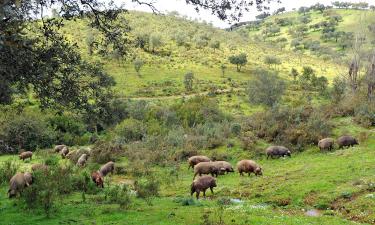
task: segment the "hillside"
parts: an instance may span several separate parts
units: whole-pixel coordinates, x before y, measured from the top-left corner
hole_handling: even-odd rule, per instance
[[[86,41],[93,32],[81,22],[67,25],[64,30],[83,50],[83,54],[90,60],[95,60],[103,63],[107,72],[114,77],[117,83],[116,90],[127,97],[142,97],[184,95],[183,78],[187,72],[193,72],[196,80],[192,93],[206,92],[212,89],[221,89],[225,90],[235,87],[244,87],[251,76],[253,70],[257,68],[270,68],[264,62],[264,58],[269,55],[277,56],[282,62],[276,69],[285,79],[290,79],[289,74],[291,68],[301,69],[305,65],[310,65],[316,70],[317,74],[326,76],[330,81],[342,70],[341,66],[329,60],[324,60],[315,56],[281,50],[269,46],[265,43],[249,39],[240,32],[229,32],[215,28],[208,24],[203,24],[187,20],[176,15],[170,15],[162,16],[138,12],[131,12],[126,16],[129,20],[129,25],[133,28],[130,35],[132,39],[147,39],[151,36],[156,36],[162,42],[153,54],[146,45],[145,49],[136,46],[130,49],[131,55],[128,60],[120,59],[113,55],[106,58],[99,57],[97,54],[89,55]],[[229,64],[228,57],[242,52],[247,54],[248,62],[241,72],[236,72],[235,65]],[[145,64],[138,76],[134,68],[133,59],[141,59]],[[227,67],[224,77],[222,76],[221,64]],[[212,47],[212,43],[220,43],[218,49]],[[229,77],[232,82],[227,82]],[[77,32],[69,33],[73,30]]]
[[[303,13],[293,11],[271,16],[263,20],[254,22],[250,22],[250,25],[246,25],[237,29],[241,32],[249,32],[250,37],[256,40],[275,45],[283,49],[298,51],[303,51],[311,55],[317,55],[324,59],[337,58],[345,58],[346,54],[351,54],[350,41],[358,34],[367,35],[365,46],[370,47],[374,45],[375,36],[371,34],[373,22],[375,18],[375,11],[371,10],[339,9],[329,9],[322,12],[313,10]]]

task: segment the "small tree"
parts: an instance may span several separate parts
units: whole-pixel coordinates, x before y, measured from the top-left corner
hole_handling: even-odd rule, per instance
[[[149,39],[149,46],[151,49],[152,53],[154,53],[156,48],[158,48],[162,46],[163,44],[161,35],[160,35],[156,33],[154,34],[152,34]]]
[[[242,67],[242,66],[246,65],[248,61],[247,60],[247,55],[244,53],[240,53],[242,54],[230,56],[229,59],[230,63],[235,64],[237,67],[237,71],[240,72]]]
[[[271,107],[280,100],[285,90],[285,83],[277,74],[277,73],[264,70],[259,70],[261,71],[256,72],[253,80],[249,81],[248,85],[247,90],[249,97],[249,102],[256,104],[262,104]]]
[[[184,79],[184,84],[186,91],[188,91],[189,92],[193,90],[194,74],[191,72],[189,72],[185,74]]]
[[[270,67],[271,65],[275,65],[275,70],[276,68],[276,66],[281,64],[281,60],[275,56],[266,56],[264,60],[265,64],[266,64]]]
[[[292,76],[294,81],[294,83],[299,75],[299,72],[294,68],[292,68],[290,74],[290,76]]]
[[[220,42],[216,40],[217,41],[213,41],[210,43],[210,47],[215,50],[220,48]]]
[[[134,63],[134,67],[136,71],[138,76],[140,77],[141,76],[140,71],[141,69],[144,65],[144,61],[138,58],[132,63]]]
[[[224,64],[221,64],[220,68],[222,73],[222,77],[225,77],[225,72],[227,68],[228,67]]]

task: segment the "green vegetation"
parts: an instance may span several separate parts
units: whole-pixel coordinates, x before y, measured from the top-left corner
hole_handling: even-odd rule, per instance
[[[23,80],[21,74],[14,80],[7,80],[0,95],[0,198],[1,224],[198,224],[338,224],[375,224],[374,180],[375,160],[375,97],[375,56],[373,50],[374,30],[370,23],[375,17],[368,5],[334,2],[336,9],[317,4],[311,7],[302,7],[294,12],[284,12],[285,8],[277,9],[273,15],[265,11],[257,16],[259,20],[235,26],[231,31],[218,29],[205,22],[190,21],[174,12],[163,16],[133,11],[117,14],[111,25],[121,24],[125,30],[118,36],[107,36],[97,26],[91,27],[91,13],[71,21],[64,17],[65,26],[53,33],[52,37],[66,37],[63,42],[37,50],[56,50],[53,60],[62,61],[53,72],[54,64],[49,61],[41,68],[43,77],[33,88],[29,83],[38,77],[37,71],[32,70],[32,80]],[[253,159],[262,167],[263,176],[241,176],[236,172],[218,176],[214,194],[207,191],[207,198],[197,200],[189,195],[194,171],[188,169],[187,158],[195,155],[205,155],[214,160],[225,160],[235,166],[241,159]],[[8,199],[9,179],[17,172],[32,171],[31,166],[37,163],[48,165],[48,170],[33,171],[33,183],[16,198]],[[354,147],[339,149],[336,142],[333,151],[320,151],[317,145],[322,138],[330,137],[336,140],[342,135],[352,135],[360,143]],[[97,187],[90,175],[108,161],[115,162],[115,171],[104,178],[104,188]],[[266,160],[265,149],[272,145],[284,145],[292,151],[292,157]],[[52,148],[59,143],[69,145],[70,155],[64,159]],[[15,154],[24,150],[33,151],[33,158],[24,162]],[[78,158],[83,154],[89,155],[85,167],[77,166]],[[107,43],[111,38],[122,40],[122,45]],[[31,30],[23,38],[31,38],[40,31]],[[67,47],[65,52],[61,45],[76,43],[76,48]],[[48,78],[52,79],[48,86],[41,88]],[[27,57],[27,64],[38,60]],[[54,11],[55,18],[60,18],[59,12]],[[12,68],[8,58],[7,68]]]

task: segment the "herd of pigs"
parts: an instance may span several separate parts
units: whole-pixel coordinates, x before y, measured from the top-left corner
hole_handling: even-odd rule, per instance
[[[203,196],[206,197],[206,190],[210,189],[213,195],[213,188],[217,186],[215,177],[231,172],[235,172],[232,166],[229,162],[223,161],[213,161],[206,156],[199,155],[197,156],[193,156],[188,159],[189,168],[193,168],[194,172],[193,181],[191,185],[191,195],[196,194],[196,198],[198,199],[201,192],[203,192]],[[9,188],[8,192],[9,198],[14,197],[25,188],[32,184],[33,177],[31,172],[20,173],[20,172],[14,175],[10,180]],[[262,175],[262,167],[252,160],[245,159],[237,162],[237,170],[242,177],[245,172],[249,175],[253,173],[257,176]],[[114,162],[110,161],[100,167],[100,170],[92,172],[91,177],[93,182],[99,187],[104,188],[104,177],[108,174],[114,172],[115,164]],[[270,146],[265,151],[267,158],[283,157],[287,156],[291,157],[291,151],[287,148],[283,146]],[[353,136],[342,136],[336,140],[339,148],[350,147],[360,144]],[[331,138],[324,138],[317,143],[320,150],[332,150],[334,147],[334,140]],[[63,159],[68,158],[71,153],[66,145],[57,145],[54,149],[56,153],[59,153]],[[34,164],[30,167],[33,172],[40,170],[46,172],[49,170],[48,166],[43,164]],[[79,167],[84,167],[88,159],[88,154],[81,154],[76,164]],[[32,159],[33,152],[28,151],[20,153],[19,158],[24,161],[26,159]],[[195,179],[198,174],[199,178]]]

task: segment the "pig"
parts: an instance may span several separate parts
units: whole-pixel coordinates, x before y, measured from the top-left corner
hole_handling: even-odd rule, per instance
[[[69,152],[69,151],[68,147],[64,147],[60,152],[62,158],[65,159]]]
[[[99,172],[102,177],[104,177],[109,173],[111,172],[113,175],[114,169],[114,162],[110,161],[111,162],[108,162],[100,168]]]
[[[323,139],[318,142],[318,146],[320,150],[332,150],[334,146],[334,140],[331,138],[325,138]]]
[[[344,136],[339,137],[337,141],[339,148],[340,149],[344,147],[351,147],[355,145],[358,145],[359,144],[357,140],[354,137],[346,135]]]
[[[230,172],[234,172],[234,170],[232,166],[229,162],[223,161],[214,161],[213,163],[221,174],[229,173]]]
[[[196,165],[195,164],[194,171],[194,175],[193,180],[195,179],[196,175],[202,176],[200,175],[204,174],[210,174],[217,177],[219,172],[218,168],[217,168],[213,162],[201,162]]]
[[[25,159],[30,158],[31,161],[32,159],[32,155],[34,154],[30,151],[26,151],[21,153],[20,152],[19,158],[24,161]]]
[[[92,171],[91,177],[94,183],[99,187],[104,188],[103,179],[103,178],[100,173],[99,171],[94,171],[93,173]]]
[[[81,167],[85,166],[86,162],[87,162],[88,156],[87,154],[82,154],[79,158],[77,162],[77,166]]]
[[[271,146],[266,149],[267,160],[269,157],[273,158],[274,156],[277,157],[282,157],[287,156],[291,157],[291,151],[287,148],[283,146]]]
[[[193,156],[188,159],[188,165],[189,163],[188,170],[190,167],[194,169],[195,165],[201,162],[208,162],[212,161],[206,156],[200,155],[196,156]]]
[[[34,172],[40,170],[44,172],[47,172],[48,170],[48,166],[43,164],[33,164],[31,167],[32,171]]]
[[[64,148],[68,146],[65,145],[56,145],[54,149],[55,152],[58,153]]]
[[[26,181],[25,177],[23,173],[17,173],[11,178],[9,184],[9,188],[8,192],[9,198],[16,197],[18,193],[22,192],[26,186],[28,186],[27,182]]]
[[[25,180],[26,184],[26,186],[27,186],[31,185],[33,180],[32,175],[30,172],[25,172],[24,175]]]
[[[251,173],[254,173],[257,177],[258,175],[261,176],[262,174],[262,169],[257,163],[252,160],[242,160],[237,163],[237,169],[241,176],[243,176],[243,173],[248,173],[249,177]]]
[[[191,185],[191,195],[192,197],[195,192],[196,194],[196,198],[199,199],[200,192],[203,192],[203,196],[206,197],[206,195],[205,193],[208,188],[210,188],[212,194],[214,193],[213,190],[213,188],[217,186],[216,184],[216,180],[214,177],[205,175],[203,176],[202,176],[193,181],[193,182]]]

